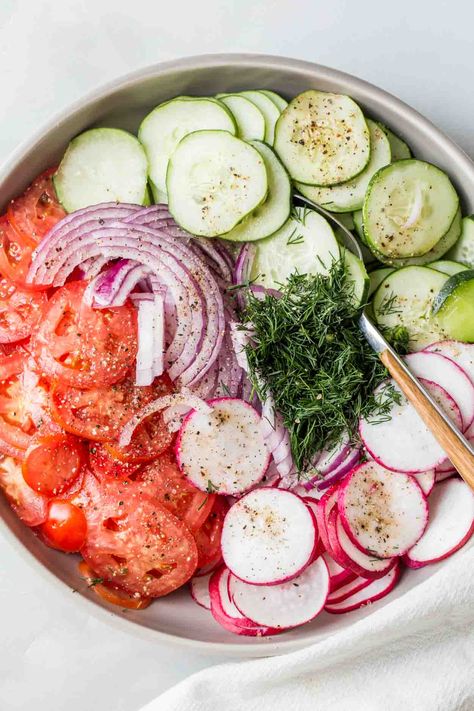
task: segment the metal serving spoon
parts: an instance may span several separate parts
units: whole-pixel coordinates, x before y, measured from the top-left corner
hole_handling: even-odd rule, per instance
[[[455,467],[466,483],[474,490],[474,449],[472,445],[456,427],[445,413],[438,405],[430,394],[415,376],[373,323],[368,306],[360,313],[359,326],[367,341],[376,353],[402,391],[413,406],[444,450]],[[344,246],[361,260],[362,254],[360,247],[355,238],[351,233],[333,214],[299,194],[294,194],[296,199],[308,205],[321,214],[331,223],[335,224],[339,229]]]

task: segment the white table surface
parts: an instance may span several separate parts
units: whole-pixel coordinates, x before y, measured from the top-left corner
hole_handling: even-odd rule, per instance
[[[394,3],[358,0],[182,0],[175,2],[144,0],[0,0],[0,160],[52,114],[97,85],[136,68],[183,55],[216,52],[257,52],[292,56],[336,67],[364,78],[396,94],[437,123],[469,153],[474,156],[473,34],[474,6],[470,0],[398,0]],[[199,657],[192,653],[135,638],[95,620],[74,603],[73,595],[63,598],[2,540],[0,544],[0,710],[7,711],[31,709],[38,711],[78,711],[95,708],[105,711],[137,711],[141,705],[189,674],[224,658]]]

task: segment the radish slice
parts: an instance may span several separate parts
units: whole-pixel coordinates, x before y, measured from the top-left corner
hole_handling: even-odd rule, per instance
[[[426,527],[428,519],[428,503],[420,487],[413,477],[402,473],[392,473],[372,460],[358,466],[341,484],[338,497],[338,508],[345,531],[356,546],[366,553],[371,553],[380,558],[391,558],[405,553],[420,539]]]
[[[330,591],[333,592],[352,580],[356,578],[356,574],[338,564],[326,550],[321,554],[327,565],[330,577]]]
[[[439,472],[437,471],[435,475],[435,483],[439,483],[455,476],[458,474],[457,470],[453,469],[451,470]]]
[[[461,342],[452,340],[447,340],[431,344],[424,351],[429,352],[438,353],[454,361],[467,375],[474,384],[474,344]]]
[[[261,432],[260,417],[254,408],[243,400],[231,398],[220,398],[207,401],[213,411],[207,414],[194,410],[185,418],[179,433],[176,445],[177,463],[184,475],[201,491],[217,491],[221,494],[233,495],[243,493],[260,482],[267,470],[270,458]]]
[[[356,593],[371,585],[372,580],[358,576],[331,593],[330,593],[327,600],[327,604],[331,604],[341,602]]]
[[[409,567],[416,568],[439,561],[451,555],[462,547],[474,533],[474,493],[463,480],[453,478],[436,485],[430,497],[430,519],[426,530],[415,546],[411,548],[404,557],[404,561]]]
[[[439,353],[422,351],[405,356],[405,360],[412,373],[418,377],[426,379],[439,385],[457,404],[461,413],[463,429],[467,429],[474,420],[474,386],[469,377],[459,365]]]
[[[190,589],[191,595],[197,604],[206,609],[211,611],[211,603],[209,589],[209,583],[212,573],[208,573],[208,574],[195,577],[192,578],[190,582]]]
[[[337,502],[338,494],[339,490],[338,486],[334,486],[328,490],[318,502],[316,513],[316,519],[318,527],[318,533],[326,549],[331,553],[331,545],[329,540],[328,529],[327,525],[330,512]]]
[[[366,605],[382,598],[389,594],[393,589],[400,578],[401,568],[398,562],[384,577],[371,581],[369,585],[349,596],[341,602],[328,602],[325,606],[325,610],[332,614],[340,614],[358,609]]]
[[[258,625],[276,628],[282,630],[299,626],[314,619],[322,610],[328,597],[330,581],[328,570],[324,559],[319,558],[312,563],[295,579],[278,585],[262,586],[250,585],[231,575],[229,579],[229,590],[231,598],[241,613]]]
[[[429,471],[413,474],[412,476],[417,482],[421,488],[425,496],[428,496],[433,488],[435,483],[435,470],[427,470]]]
[[[251,620],[242,615],[230,598],[228,590],[229,570],[225,567],[216,571],[211,577],[209,584],[209,591],[211,607],[211,612],[215,620],[223,627],[234,634],[246,636],[264,636],[279,631],[255,625]]]
[[[387,418],[361,419],[359,425],[359,432],[365,446],[371,456],[385,468],[400,472],[415,473],[432,469],[445,460],[446,454],[426,425],[392,379],[383,383],[376,389],[374,395],[382,403],[387,397],[387,386],[388,382],[399,394],[399,403],[393,402]],[[421,381],[437,402],[453,420],[456,426],[460,425],[459,412],[453,399],[437,384],[421,379]]]
[[[267,487],[257,489],[245,495],[230,508],[224,520],[221,539],[221,546],[224,562],[235,576],[247,582],[257,585],[269,585],[283,582],[297,576],[311,561],[317,541],[315,517],[300,497],[287,490]]]
[[[328,524],[330,539],[334,550],[339,550],[342,555],[341,562],[344,560],[345,566],[352,570],[359,576],[372,579],[383,576],[388,572],[395,562],[395,558],[381,559],[369,554],[363,552],[351,541],[342,524],[337,508],[335,506],[330,515]]]

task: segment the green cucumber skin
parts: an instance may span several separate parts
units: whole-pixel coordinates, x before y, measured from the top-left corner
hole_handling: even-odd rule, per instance
[[[413,157],[411,150],[404,140],[402,139],[389,128],[381,122],[378,122],[380,126],[387,136],[391,147],[392,155],[392,162],[395,162],[399,160],[409,159]]]
[[[438,319],[447,333],[449,338],[468,343],[474,343],[474,270],[467,270],[456,274],[449,278],[443,286],[433,302],[432,312]]]
[[[437,314],[443,307],[445,303],[462,284],[474,280],[474,269],[460,272],[449,277],[437,295],[433,303],[432,312],[433,314]]]
[[[450,227],[446,233],[442,236],[438,242],[449,232],[460,209],[459,198],[450,180],[449,176],[437,166],[427,161],[420,161],[419,159],[411,158],[397,161],[381,168],[375,173],[369,183],[366,193],[362,210],[362,223],[367,244],[377,259],[386,264],[392,264],[396,266],[409,266],[416,265],[421,266],[427,262],[413,262],[412,259],[423,259],[435,249],[437,245],[433,247],[425,254],[399,258],[382,254],[370,237],[367,225],[367,216],[370,195],[380,176],[384,172],[404,164],[411,164],[424,163],[448,179],[451,184],[457,208],[453,216]],[[428,260],[438,259],[441,255],[434,258],[432,257]],[[445,254],[449,247],[446,248]]]

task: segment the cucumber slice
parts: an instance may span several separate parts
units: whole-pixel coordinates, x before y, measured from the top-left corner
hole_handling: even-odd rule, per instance
[[[350,213],[341,213],[337,215],[337,219],[347,230],[352,231],[354,230],[355,226],[353,218],[353,215]]]
[[[410,159],[412,155],[411,151],[408,145],[397,135],[391,131],[388,127],[381,123],[379,124],[386,134],[390,144],[391,154],[391,158],[392,162],[405,159]]]
[[[220,101],[225,104],[232,114],[235,120],[237,127],[237,135],[244,140],[263,140],[265,136],[265,122],[263,114],[257,106],[248,99],[243,96],[236,94],[229,94],[220,96]]]
[[[370,272],[369,277],[370,283],[368,296],[370,297],[377,290],[379,286],[386,277],[394,271],[394,269],[389,267],[380,268]]]
[[[468,270],[468,267],[460,263],[448,260],[439,260],[429,263],[427,266],[438,271],[443,273],[449,276]]]
[[[273,101],[281,112],[288,106],[288,102],[282,97],[278,94],[271,90],[263,89],[259,91],[264,94]]]
[[[344,250],[343,255],[346,268],[346,274],[353,285],[354,305],[358,307],[366,303],[368,298],[370,281],[364,263],[348,250]]]
[[[331,187],[317,187],[296,183],[297,188],[302,194],[331,212],[344,213],[355,211],[361,209],[366,191],[372,177],[380,168],[389,164],[391,160],[390,145],[386,134],[378,124],[370,119],[366,119],[370,135],[370,158],[368,164],[358,176],[347,182]]]
[[[224,239],[238,242],[259,240],[268,237],[278,230],[289,218],[291,210],[291,182],[287,172],[272,149],[260,141],[250,142],[263,158],[268,178],[268,188],[267,197],[264,203],[258,207],[229,233],[221,235]]]
[[[408,330],[410,350],[417,351],[436,341],[446,339],[446,334],[438,319],[432,313],[432,307],[436,296],[446,281],[446,276],[434,270],[425,267],[409,266],[392,272],[382,282],[376,291],[373,300],[373,312],[378,325],[383,329],[392,329],[398,327],[404,327]]]
[[[230,231],[245,217],[264,201],[267,193],[267,174],[263,158],[253,146],[225,131],[215,130],[201,130],[187,135],[181,140],[169,161],[167,173],[167,188],[170,212],[181,227],[193,234],[210,237],[220,235]]]
[[[275,132],[275,148],[294,181],[311,185],[322,186],[336,185],[350,180],[363,171],[369,161],[370,151],[370,139],[369,132],[363,113],[355,102],[349,96],[309,90],[293,99],[278,120]]]
[[[447,255],[448,258],[462,263],[470,267],[474,267],[474,215],[466,216],[462,221],[462,231],[458,242],[452,247]]]
[[[356,233],[359,238],[363,243],[363,244],[367,244],[363,227],[363,220],[362,209],[357,211],[353,212],[353,217],[354,225]]]
[[[327,220],[319,214],[307,208],[295,207],[292,216],[279,231],[267,239],[261,241],[256,244],[256,253],[249,278],[269,288],[278,288],[287,281],[289,276],[293,273],[307,274],[328,273],[334,261],[340,259],[340,251],[338,243],[331,226]]]
[[[166,174],[169,158],[182,138],[186,135],[198,130],[207,129],[223,130],[235,134],[237,129],[232,114],[225,105],[213,98],[178,97],[158,106],[147,115],[139,127],[138,137],[144,148],[147,156],[149,167],[149,176],[156,202],[162,202],[167,193],[166,184]]]
[[[264,117],[265,123],[265,140],[269,145],[273,145],[274,141],[274,136],[275,126],[281,112],[272,99],[267,96],[262,92],[258,90],[250,90],[238,93],[252,102],[260,110]]]
[[[398,161],[382,168],[375,174],[370,182],[363,205],[363,225],[368,244],[374,252],[391,259],[421,256],[432,250],[450,228],[459,206],[459,199],[453,186],[447,175],[438,168],[426,162],[414,159]]]
[[[403,259],[390,259],[383,255],[372,250],[377,259],[382,262],[393,266],[399,268],[406,266],[422,266],[429,265],[434,261],[438,260],[445,255],[448,251],[457,241],[461,233],[462,220],[461,215],[461,209],[459,208],[448,231],[435,246],[435,247],[425,254],[419,257],[414,257]]]
[[[468,270],[458,273],[448,278],[435,298],[432,311],[444,328],[448,338],[470,343],[474,343],[474,270]]]
[[[59,200],[67,212],[72,212],[85,207],[103,202],[122,202],[144,204],[147,193],[147,163],[145,153],[135,136],[121,129],[107,128],[95,128],[82,133],[70,142],[54,178],[54,185]]]

